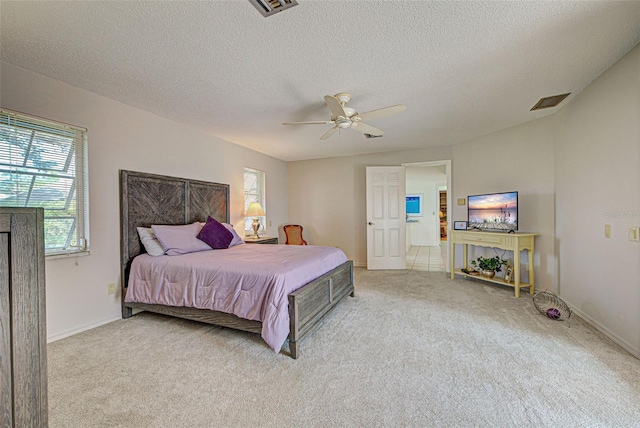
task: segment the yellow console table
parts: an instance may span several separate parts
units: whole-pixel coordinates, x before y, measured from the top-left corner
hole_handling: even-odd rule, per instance
[[[515,233],[451,230],[449,237],[451,244],[450,259],[451,279],[454,279],[455,274],[459,274],[494,283],[503,285],[507,285],[515,288],[515,297],[519,299],[520,293],[520,288],[528,287],[530,294],[534,294],[534,263],[533,259],[534,255],[534,243],[535,237],[539,234],[523,233]],[[468,269],[468,245],[494,248],[498,248],[514,252],[513,282],[507,282],[500,278],[488,278],[478,275],[469,275],[459,270],[455,271],[455,244],[463,245],[464,268]],[[528,282],[520,282],[520,252],[527,249],[528,255]]]

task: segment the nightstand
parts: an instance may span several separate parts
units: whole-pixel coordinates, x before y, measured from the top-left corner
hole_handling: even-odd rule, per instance
[[[278,238],[276,237],[264,237],[256,238],[250,237],[246,237],[243,239],[245,243],[250,244],[278,244]]]

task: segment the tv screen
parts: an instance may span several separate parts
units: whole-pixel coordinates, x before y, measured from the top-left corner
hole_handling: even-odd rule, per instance
[[[418,194],[414,194],[412,195],[406,195],[406,216],[422,216],[422,195]]]
[[[508,192],[468,196],[468,229],[474,229],[509,232],[518,230],[518,191]]]

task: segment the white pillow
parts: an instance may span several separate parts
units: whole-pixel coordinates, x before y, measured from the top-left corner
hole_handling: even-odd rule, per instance
[[[195,222],[187,225],[151,225],[153,231],[160,242],[167,255],[172,256],[208,250],[212,249],[209,245],[197,238],[197,236],[202,228],[199,222]]]
[[[233,236],[233,238],[230,244],[229,243],[229,248],[230,248],[237,245],[244,244],[244,242],[237,233],[231,224],[226,223],[222,223],[228,230],[232,232]]]
[[[151,228],[137,227],[137,230],[142,243],[147,253],[151,256],[157,256],[164,255],[164,250],[161,244],[157,239],[155,234]]]

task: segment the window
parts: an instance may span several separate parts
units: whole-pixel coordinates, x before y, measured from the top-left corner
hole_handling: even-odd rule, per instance
[[[44,207],[45,254],[49,256],[85,253],[89,250],[88,235],[87,142],[86,129],[58,123],[5,110],[0,110],[0,207]]]
[[[259,202],[266,211],[265,202],[265,172],[245,167],[244,170],[244,213],[251,202]],[[248,234],[253,232],[251,225],[253,221],[253,217],[247,217],[245,220],[245,232]],[[261,224],[260,231],[265,232],[266,216],[264,216],[259,218]]]

